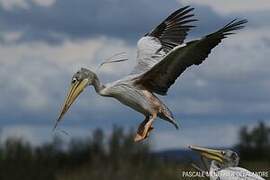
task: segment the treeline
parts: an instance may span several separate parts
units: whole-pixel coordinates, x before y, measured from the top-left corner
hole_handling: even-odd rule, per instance
[[[260,160],[270,161],[270,127],[268,127],[262,122],[261,122],[254,128],[249,130],[248,127],[244,127],[241,129],[239,134],[240,138],[240,142],[238,146],[236,147],[238,148],[241,155],[241,158],[246,161],[251,160],[249,161]]]
[[[251,129],[247,127],[244,127],[240,130],[239,135],[240,143],[235,147],[239,150],[240,156],[240,166],[242,166],[248,169],[255,171],[266,172],[270,175],[270,127],[266,126],[265,124],[261,122],[255,127]],[[267,178],[265,179],[270,179],[270,176]]]
[[[181,177],[181,172],[185,170],[195,170],[190,167],[190,162],[182,162],[159,158],[151,152],[149,144],[145,143],[133,143],[134,131],[125,132],[122,128],[115,126],[111,135],[109,138],[105,136],[102,130],[98,129],[93,132],[92,135],[83,139],[73,139],[67,144],[63,143],[61,139],[57,137],[51,142],[38,147],[33,147],[22,139],[18,139],[10,138],[0,145],[0,180],[97,180],[152,180],[166,180],[187,179]],[[261,123],[256,127],[250,130],[244,126],[239,133],[240,142],[237,146],[238,150],[239,148],[242,165],[255,170],[259,168],[263,170],[269,170],[270,162],[270,130],[265,124]]]
[[[164,163],[151,155],[148,143],[133,143],[134,132],[125,133],[122,128],[115,126],[112,134],[109,139],[105,138],[102,130],[98,129],[93,132],[92,136],[82,139],[72,139],[68,145],[64,145],[61,139],[57,137],[50,143],[37,147],[33,147],[28,143],[21,139],[10,138],[0,145],[0,180],[96,180],[124,180],[128,179],[133,180],[145,179],[149,180],[168,179],[177,179],[176,168],[174,164]]]

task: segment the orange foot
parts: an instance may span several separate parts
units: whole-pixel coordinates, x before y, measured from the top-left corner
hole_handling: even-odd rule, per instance
[[[150,133],[154,128],[152,125],[152,122],[147,121],[149,120],[144,120],[140,125],[138,129],[137,133],[134,139],[135,142],[138,142],[143,140],[149,137]]]

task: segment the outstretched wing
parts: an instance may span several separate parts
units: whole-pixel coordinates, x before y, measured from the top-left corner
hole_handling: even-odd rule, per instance
[[[225,26],[219,30],[202,38],[202,39],[189,42],[184,46],[179,46],[175,48],[169,53],[157,64],[151,68],[151,69],[140,76],[135,80],[135,84],[142,88],[147,89],[158,94],[165,95],[172,84],[173,84],[180,74],[184,72],[186,68],[190,67],[192,65],[198,65],[202,63],[208,56],[213,48],[217,46],[221,41],[222,39],[226,38],[229,34],[234,34],[233,31],[243,28],[247,20],[243,20],[237,21],[238,20],[233,20]]]
[[[154,29],[143,37],[138,41],[137,60],[137,64],[131,74],[138,74],[146,71],[150,69],[157,63],[169,52],[175,47],[183,43],[188,31],[194,26],[189,25],[190,22],[196,21],[196,19],[191,19],[194,15],[189,13],[194,9],[187,6],[177,10],[173,13]]]

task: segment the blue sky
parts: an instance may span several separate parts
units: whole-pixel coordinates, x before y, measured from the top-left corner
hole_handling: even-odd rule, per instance
[[[244,125],[254,126],[258,120],[263,120],[269,124],[270,114],[270,70],[270,50],[270,24],[269,19],[270,4],[265,0],[258,2],[254,0],[222,0],[218,1],[210,0],[167,1],[157,0],[105,0],[99,1],[75,0],[0,0],[0,99],[0,115],[1,139],[3,140],[10,136],[23,137],[35,144],[51,140],[53,136],[51,130],[65,96],[73,73],[82,67],[87,67],[93,70],[105,59],[116,53],[126,52],[129,60],[120,64],[107,65],[98,73],[104,83],[118,79],[130,72],[135,63],[136,51],[136,41],[144,34],[160,23],[165,17],[178,8],[189,5],[195,8],[194,13],[199,22],[194,23],[198,26],[191,31],[187,40],[195,39],[212,32],[221,27],[234,18],[247,18],[249,22],[246,28],[227,39],[215,49],[206,61],[200,66],[192,67],[185,72],[170,90],[168,96],[161,98],[172,110],[181,127],[179,131],[175,130],[171,125],[159,120],[155,122],[155,128],[149,141],[155,149],[182,148],[190,144],[209,146],[229,146],[237,143],[237,133],[239,128]],[[99,97],[92,88],[88,88],[79,98],[66,115],[61,127],[70,133],[73,137],[86,135],[97,127],[103,128],[109,136],[114,124],[125,126],[127,130],[131,127],[135,128],[143,120],[143,116],[122,105],[114,99]]]

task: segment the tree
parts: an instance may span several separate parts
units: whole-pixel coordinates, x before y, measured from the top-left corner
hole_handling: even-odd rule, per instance
[[[252,129],[248,130],[247,126],[241,128],[239,135],[240,137],[240,143],[238,144],[239,152],[240,150],[241,159],[246,160],[270,160],[270,127],[268,127],[263,123],[265,122],[259,122],[259,124]]]

